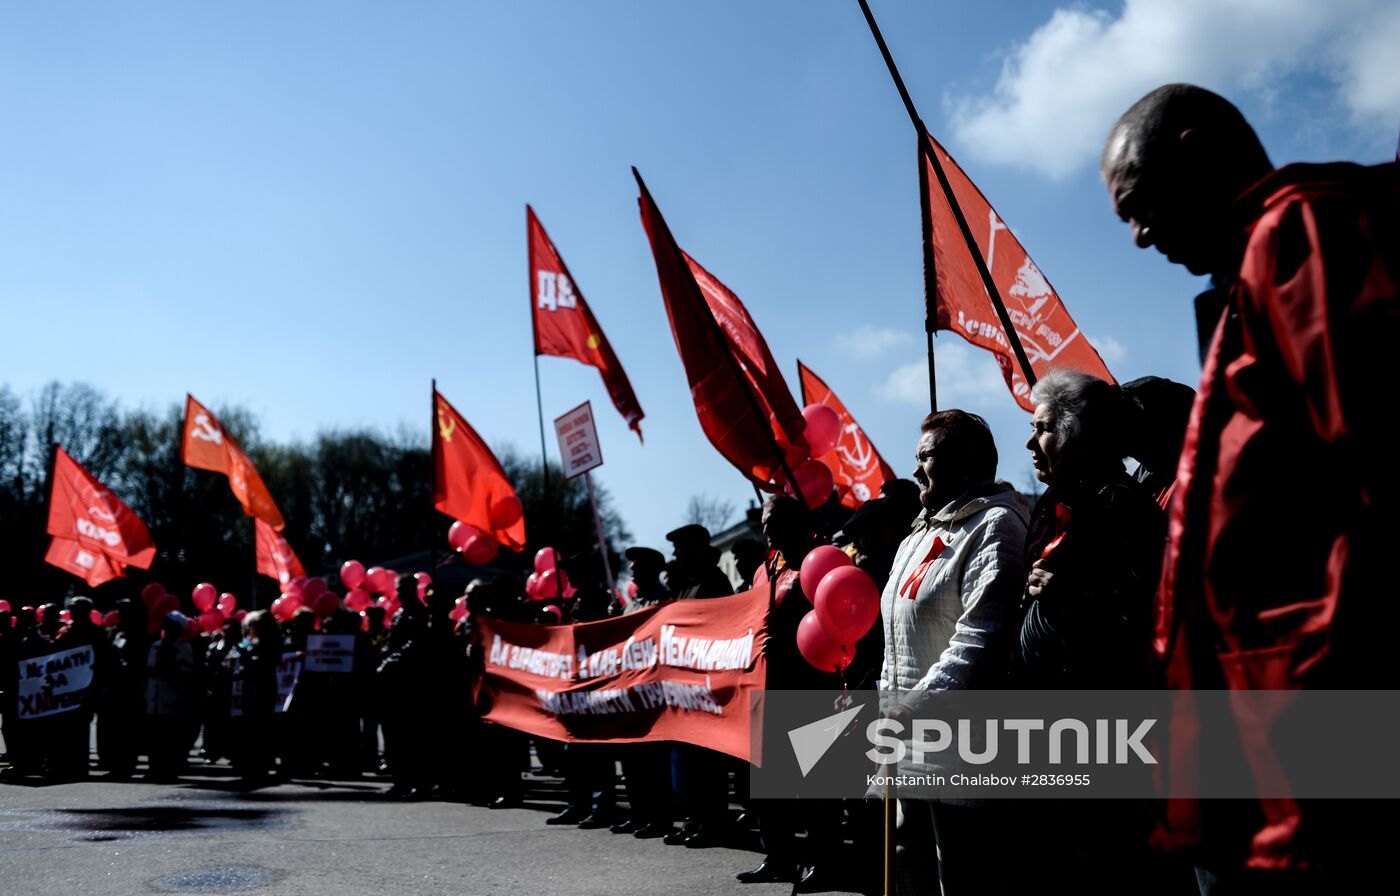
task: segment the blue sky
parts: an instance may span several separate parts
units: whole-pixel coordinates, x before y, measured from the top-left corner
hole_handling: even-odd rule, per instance
[[[748,503],[753,491],[703,440],[669,332],[628,166],[639,167],[682,246],[744,299],[796,389],[796,356],[828,380],[897,471],[908,471],[922,413],[922,290],[915,137],[854,0],[708,3],[10,4],[0,11],[0,323],[7,338],[0,380],[25,395],[50,379],[89,381],[129,406],[167,407],[189,390],[206,403],[247,405],[269,439],[309,438],[322,429],[407,426],[426,439],[430,378],[491,443],[538,451],[527,288],[524,203],[532,202],[628,370],[646,414],[644,448],[612,410],[595,371],[566,360],[540,359],[546,418],[591,398],[607,463],[598,473],[640,542],[659,545],[693,493]],[[1392,63],[1400,16],[1393,4],[1162,0],[1097,5],[875,2],[873,6],[926,121],[1012,226],[1121,381],[1152,372],[1193,383],[1198,375],[1189,304],[1201,284],[1154,253],[1138,251],[1112,212],[1094,165],[1099,141],[1120,111],[1150,87],[1188,79],[1230,95],[1257,126],[1275,161],[1389,158],[1400,126],[1400,77]],[[994,424],[1006,479],[1027,482],[1026,422],[989,360],[950,335],[939,337],[941,402],[981,412]]]

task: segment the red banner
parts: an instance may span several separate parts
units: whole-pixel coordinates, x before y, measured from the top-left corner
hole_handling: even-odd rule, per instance
[[[293,578],[305,575],[304,568],[286,539],[269,525],[260,519],[255,519],[256,561],[256,568],[259,573],[266,575],[285,585]]]
[[[927,152],[935,155],[1006,306],[1007,312],[1034,371],[1039,376],[1054,367],[1068,367],[1114,382],[1102,360],[1070,316],[1060,298],[977,187],[938,142],[929,135]],[[1027,384],[1017,364],[1009,342],[929,157],[920,149],[921,180],[928,214],[925,239],[932,244],[935,278],[934,295],[926,297],[934,306],[933,318],[937,329],[951,330],[978,347],[993,352],[1016,401],[1028,411],[1033,411]]]
[[[782,474],[783,460],[793,469],[804,460],[809,449],[802,435],[806,423],[760,331],[737,296],[680,249],[638,174],[642,221],[649,238],[675,343],[684,365],[700,425],[715,448],[758,487],[775,491],[774,479]]]
[[[484,674],[477,682],[476,702],[486,720],[532,734],[568,742],[677,741],[696,745],[748,760],[750,751],[750,693],[764,688],[765,664],[761,651],[769,600],[766,588],[723,598],[676,601],[613,619],[563,626],[518,624],[485,617],[474,617],[478,639],[472,649],[482,651]]]
[[[83,578],[91,587],[124,574],[127,565],[148,569],[155,556],[156,549],[145,525],[130,508],[80,465],[63,448],[57,447],[55,454],[47,532],[55,538],[46,556],[47,561]]]
[[[516,551],[522,550],[526,542],[525,523],[519,512],[519,502],[513,487],[496,457],[477,433],[440,393],[433,391],[434,415],[432,434],[432,450],[434,469],[434,507],[442,513],[494,535],[497,541]],[[516,512],[503,515],[503,508],[513,502]]]
[[[644,415],[629,380],[610,344],[563,261],[531,208],[527,204],[527,224],[532,310],[536,354],[571,358],[598,369],[614,405],[633,430],[641,437],[640,422]]]
[[[83,579],[89,587],[96,587],[108,581],[125,575],[126,565],[95,549],[73,539],[54,536],[45,556],[45,561]]]
[[[834,410],[840,419],[841,427],[840,436],[834,449],[818,459],[832,471],[835,484],[842,504],[854,509],[879,494],[881,485],[887,480],[896,478],[894,471],[884,460],[840,400],[819,377],[799,361],[798,364],[803,405],[822,404]]]
[[[230,488],[247,515],[263,521],[279,531],[286,526],[281,514],[267,488],[245,452],[225,430],[215,416],[188,394],[181,450],[182,461],[188,466],[224,474],[228,477]]]

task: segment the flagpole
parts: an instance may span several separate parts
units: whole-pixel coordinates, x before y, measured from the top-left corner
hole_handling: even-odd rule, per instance
[[[438,404],[438,395],[435,377],[431,379],[432,405],[430,420],[430,447],[428,487],[426,514],[427,518],[425,530],[429,538],[429,550],[430,574],[436,571],[436,562],[435,541],[432,534],[436,519],[434,513],[435,509],[436,481],[438,465],[438,441],[437,434],[439,425]],[[397,583],[395,583],[395,594],[397,594]]]
[[[585,471],[584,476],[586,487],[590,502],[597,532],[605,576],[607,581],[609,594],[613,594],[615,589],[615,582],[612,574],[604,530],[596,498],[596,494],[591,478],[591,473]]]
[[[533,349],[533,359],[537,405],[537,412],[541,449],[543,484],[543,505],[549,507],[550,480],[543,413],[542,398],[538,360],[540,352],[538,328],[535,323],[534,270],[531,255],[533,250],[530,241],[529,223],[532,210],[527,202],[527,294],[530,298],[529,302]]]
[[[779,444],[776,436],[767,424],[768,415],[762,411],[742,370],[729,342],[720,324],[702,293],[701,298],[706,311],[706,317],[712,325],[717,340],[736,380],[740,383],[744,394],[756,419],[762,422],[771,439],[782,470],[797,497],[808,510],[815,509],[808,505],[806,497],[802,495],[786,457],[786,453]],[[637,169],[633,165],[632,172],[640,187],[654,208],[655,203]],[[660,217],[658,208],[658,223],[665,228],[671,245],[679,248],[665,221]],[[694,275],[689,273],[689,269],[683,257],[676,260],[694,281]],[[695,289],[700,292],[698,282]]]
[[[918,126],[919,156],[919,178],[921,205],[922,244],[925,302],[925,323],[930,403],[930,413],[936,413],[938,409],[937,397],[934,334],[936,327],[936,310],[933,298],[937,295],[936,276],[936,257],[932,243],[933,233],[926,159],[928,154],[927,133],[919,121]]]
[[[985,289],[992,302],[1007,338],[1028,385],[1034,385],[1036,377],[985,260],[954,194],[936,153],[930,151],[927,131],[910,96],[866,0],[858,0],[872,34],[875,39],[908,113],[920,136],[922,153],[928,164],[932,166],[981,278]],[[926,264],[926,291],[930,268]],[[926,238],[925,253],[931,252]],[[925,215],[929,214],[925,200]],[[929,297],[926,292],[926,306]],[[931,347],[932,339],[930,334],[929,341]]]

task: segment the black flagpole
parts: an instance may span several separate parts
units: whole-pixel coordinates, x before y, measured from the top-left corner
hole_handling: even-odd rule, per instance
[[[539,367],[539,350],[538,331],[535,321],[535,285],[529,229],[529,218],[532,213],[531,207],[527,203],[527,293],[530,298],[530,317],[532,334],[534,371],[537,401],[537,410],[541,448],[543,487],[543,505],[548,508],[550,501],[550,479],[543,414]]]
[[[977,268],[985,289],[994,306],[1006,336],[1028,385],[1034,385],[1036,378],[1033,369],[1007,312],[999,290],[995,283],[963,213],[952,190],[937,154],[931,150],[927,132],[897,68],[866,0],[858,0],[864,15],[912,121],[918,131],[922,147],[921,152],[934,170],[965,242]],[[926,291],[930,281],[931,268],[926,262]],[[927,247],[929,234],[926,233],[926,256],[932,250]],[[925,216],[928,215],[928,204],[925,198]],[[921,173],[921,181],[927,178]],[[926,294],[926,305],[930,297]]]

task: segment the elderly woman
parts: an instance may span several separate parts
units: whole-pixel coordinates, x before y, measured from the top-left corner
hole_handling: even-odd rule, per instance
[[[1025,575],[1022,563],[1027,516],[1022,500],[1010,485],[996,481],[997,454],[992,434],[981,417],[959,410],[948,410],[929,415],[922,423],[914,473],[922,511],[897,552],[881,600],[881,621],[885,628],[885,655],[879,684],[884,712],[896,718],[917,713],[922,698],[938,691],[1004,686]],[[944,894],[999,892],[998,876],[1006,861],[997,851],[1007,841],[992,831],[987,807],[900,799],[896,868],[899,892],[937,892],[940,879]]]
[[[1027,541],[1025,611],[1015,663],[1015,685],[1032,688],[1147,688],[1155,686],[1151,653],[1151,610],[1165,534],[1162,509],[1124,472],[1123,460],[1132,407],[1118,386],[1076,371],[1061,369],[1049,372],[1033,387],[1033,432],[1028,442],[1037,478],[1048,487],[1034,509]]]
[[[1151,645],[1151,609],[1165,533],[1164,517],[1151,495],[1126,475],[1122,462],[1132,407],[1119,387],[1077,371],[1055,370],[1042,377],[1032,390],[1034,431],[1028,442],[1037,476],[1048,488],[1033,511],[1027,542],[1025,608],[1013,670],[1013,683],[1018,688],[1093,689],[1154,688],[1155,682]],[[1039,800],[1019,805],[1020,827],[1037,833],[1025,841],[1016,870],[1025,876],[1020,888],[1043,886],[1045,881],[1076,879],[1077,892],[1150,894],[1170,890],[1175,870],[1147,849],[1152,825],[1151,805],[1131,800]]]

